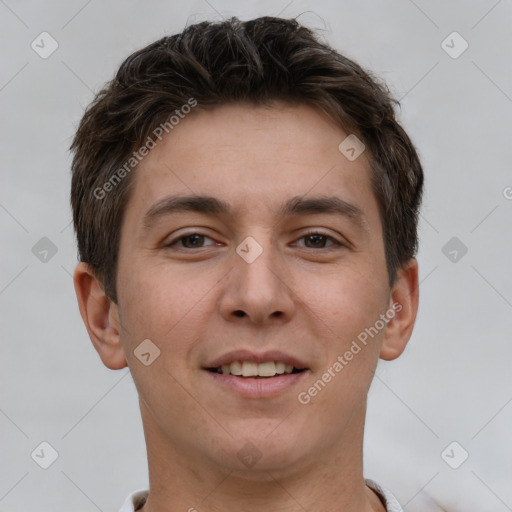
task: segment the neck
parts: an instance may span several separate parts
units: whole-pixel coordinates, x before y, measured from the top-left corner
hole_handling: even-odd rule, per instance
[[[169,442],[141,401],[141,409],[148,455],[150,494],[141,512],[166,512],[170,510],[221,512],[228,510],[250,510],[255,512],[273,510],[288,512],[339,512],[386,512],[384,507],[375,493],[366,486],[362,470],[362,447],[366,404],[352,419],[337,445],[315,454],[310,460],[296,461],[290,465],[269,470],[257,470],[257,465],[250,470],[242,471],[217,464],[210,459]]]

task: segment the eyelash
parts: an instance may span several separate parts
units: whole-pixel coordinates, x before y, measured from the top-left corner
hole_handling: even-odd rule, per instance
[[[340,247],[344,247],[345,245],[337,240],[335,238],[320,231],[311,231],[302,235],[298,240],[304,239],[308,237],[316,235],[323,237],[328,241],[332,242],[332,246],[323,247],[318,248],[320,249],[327,250],[336,246]],[[190,237],[197,235],[213,240],[208,236],[197,232],[193,232],[179,237],[173,240],[169,243],[165,245],[165,248],[171,248],[177,245],[181,241]],[[188,250],[192,250],[195,248],[188,248],[182,247],[179,249]],[[307,249],[314,249],[316,248],[304,247]],[[197,247],[201,249],[205,247]]]

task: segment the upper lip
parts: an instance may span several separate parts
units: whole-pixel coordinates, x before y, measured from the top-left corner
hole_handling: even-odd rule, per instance
[[[208,362],[204,367],[207,368],[218,368],[224,365],[228,365],[235,361],[261,363],[272,361],[281,362],[299,369],[303,369],[307,368],[307,364],[295,357],[278,350],[273,350],[262,352],[253,352],[255,351],[240,349],[242,350],[231,351]]]

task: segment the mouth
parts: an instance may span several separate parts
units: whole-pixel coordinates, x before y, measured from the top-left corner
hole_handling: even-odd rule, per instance
[[[244,378],[272,378],[278,375],[287,375],[300,373],[308,369],[306,368],[299,368],[281,361],[268,361],[260,363],[252,361],[244,361],[238,360],[227,364],[223,364],[217,367],[206,368],[209,372],[218,373],[224,375],[231,375]]]
[[[267,351],[263,353],[256,353],[249,350],[237,350],[224,355],[207,363],[202,368],[211,378],[210,383],[228,393],[247,398],[258,399],[278,397],[283,393],[290,391],[306,382],[311,371],[307,364],[292,356],[280,351]]]

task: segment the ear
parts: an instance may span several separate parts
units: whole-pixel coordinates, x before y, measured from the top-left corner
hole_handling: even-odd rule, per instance
[[[405,263],[397,273],[397,279],[392,287],[389,308],[396,313],[388,322],[386,327],[384,339],[380,353],[380,358],[387,360],[393,360],[399,357],[403,352],[412,333],[418,308],[419,295],[418,272],[418,264],[416,259],[412,258]]]
[[[77,265],[74,274],[74,285],[82,318],[91,340],[103,363],[110,369],[116,370],[126,367],[127,363],[123,347],[121,342],[119,314],[117,305],[106,295],[100,282],[96,277],[88,264],[82,262]]]

